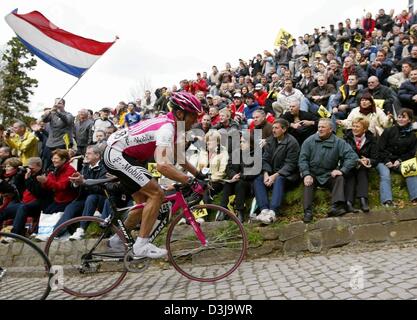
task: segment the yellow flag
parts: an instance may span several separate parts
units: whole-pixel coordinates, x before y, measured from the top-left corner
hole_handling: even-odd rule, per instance
[[[416,158],[412,158],[412,159],[402,162],[401,167],[401,172],[404,177],[408,177],[417,176],[417,160]]]
[[[157,170],[157,164],[155,163],[148,163],[148,170],[154,178],[160,178],[162,177],[161,173]]]
[[[321,105],[317,112],[320,117],[323,118],[329,118],[331,117],[331,113],[323,106]]]
[[[352,45],[348,42],[345,42],[344,45],[344,52],[348,52],[350,50],[351,46]]]
[[[236,196],[237,195],[231,195],[233,196],[229,196],[229,202],[227,206],[229,210],[229,211],[234,212],[234,204]]]
[[[199,210],[195,210],[194,209],[193,214],[195,218],[196,219],[202,218],[209,215],[208,214],[208,213],[206,209],[201,209]],[[204,202],[202,201],[201,200],[200,205],[204,205]]]
[[[383,108],[385,101],[384,99],[374,99],[375,105],[379,108],[383,109]]]
[[[275,41],[275,46],[278,47],[282,44],[280,43],[284,43],[286,44],[288,48],[293,46],[293,39],[292,35],[288,32],[281,28],[279,31]]]
[[[69,134],[67,133],[65,134],[64,134],[63,138],[66,148],[66,150],[69,150],[70,142]]]

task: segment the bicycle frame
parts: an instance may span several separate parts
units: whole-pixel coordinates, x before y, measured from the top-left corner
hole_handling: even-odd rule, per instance
[[[177,190],[176,194],[166,196],[164,201],[161,206],[160,211],[159,211],[163,218],[157,226],[153,232],[150,237],[150,243],[159,235],[166,225],[170,222],[173,215],[175,215],[182,209],[187,222],[192,226],[195,233],[198,238],[203,246],[207,246],[207,241],[200,227],[200,225],[195,219],[182,193]],[[138,204],[131,208],[130,208],[128,212],[145,208],[146,203],[141,203],[143,204]],[[126,229],[122,221],[119,218],[118,223],[119,225],[125,235],[127,234]],[[166,206],[168,206],[168,210],[166,210]]]
[[[172,195],[166,196],[163,203],[161,205],[159,212],[162,218],[150,236],[150,242],[154,241],[164,228],[171,220],[172,216],[177,214],[182,209],[187,222],[191,225],[196,235],[203,246],[207,246],[208,244],[205,236],[200,227],[200,225],[195,219],[182,193],[176,188],[177,192]],[[105,193],[110,202],[111,207],[114,213],[105,220],[106,223],[105,228],[110,229],[116,217],[116,213],[124,212],[127,211],[128,213],[145,207],[146,203],[138,204],[132,207],[119,209],[114,202],[109,196],[106,189]],[[118,258],[114,258],[114,255],[99,253],[101,254],[93,253],[104,237],[106,233],[105,231],[100,237],[87,255],[100,256],[110,258],[102,261],[112,261],[121,260]],[[127,231],[126,227],[121,219],[117,219],[117,224],[127,240],[127,245],[129,252],[133,247],[134,241],[131,235]]]

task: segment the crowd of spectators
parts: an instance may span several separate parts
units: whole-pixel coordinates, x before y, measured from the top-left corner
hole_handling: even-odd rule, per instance
[[[198,169],[210,168],[212,175],[214,189],[204,195],[204,202],[210,203],[215,195],[221,193],[221,206],[227,206],[231,195],[236,195],[235,212],[242,221],[249,215],[246,199],[255,198],[258,209],[252,218],[266,224],[272,223],[281,215],[286,215],[281,209],[284,193],[302,183],[304,187],[304,222],[309,223],[313,218],[314,191],[316,187],[327,187],[332,191],[331,216],[339,216],[349,212],[357,212],[356,199],[362,212],[369,212],[368,189],[369,170],[377,169],[380,179],[380,200],[382,205],[389,207],[395,206],[391,188],[391,172],[401,172],[402,163],[415,158],[417,146],[415,114],[417,110],[417,14],[404,10],[398,14],[381,9],[376,15],[369,14],[353,22],[349,19],[335,25],[316,27],[313,33],[282,41],[279,47],[272,51],[265,50],[248,61],[239,58],[234,67],[228,62],[222,71],[214,65],[210,72],[197,72],[195,80],[183,80],[172,88],[162,87],[153,92],[147,90],[144,96],[128,103],[121,102],[114,108],[103,108],[97,112],[86,108],[80,109],[75,117],[65,110],[65,101],[57,98],[53,108],[46,108],[42,117],[29,127],[17,120],[10,129],[0,128],[0,162],[2,166],[0,224],[9,219],[14,219],[13,232],[23,233],[25,217],[60,211],[65,213],[60,223],[78,215],[93,215],[95,211],[105,212],[106,201],[100,190],[86,188],[70,181],[69,177],[79,174],[86,179],[98,179],[106,174],[101,162],[101,156],[109,136],[121,128],[129,128],[142,121],[170,112],[169,99],[172,92],[185,91],[192,93],[200,100],[205,110],[195,127],[202,134],[193,136],[187,154]],[[262,168],[257,175],[247,175],[244,170],[250,163],[235,164],[231,161],[233,149],[230,139],[223,140],[222,136],[240,132],[240,152],[247,150],[252,156],[257,145],[262,149]],[[417,173],[405,176],[411,202],[417,206]],[[80,226],[73,238],[82,238],[85,226]],[[253,134],[257,128],[261,135]],[[218,214],[217,220],[225,218]]]

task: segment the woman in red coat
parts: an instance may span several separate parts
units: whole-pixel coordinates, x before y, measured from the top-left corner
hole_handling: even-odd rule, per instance
[[[67,150],[56,150],[52,152],[52,162],[54,166],[55,170],[47,175],[49,176],[38,176],[37,179],[42,185],[46,189],[53,191],[54,195],[54,200],[45,210],[44,214],[51,214],[64,211],[66,206],[74,200],[77,195],[76,191],[72,187],[69,178],[77,171],[69,164],[70,156]]]
[[[372,34],[375,29],[376,24],[376,20],[372,19],[372,14],[368,12],[362,22],[362,25],[364,30],[366,34],[366,38],[372,37]]]

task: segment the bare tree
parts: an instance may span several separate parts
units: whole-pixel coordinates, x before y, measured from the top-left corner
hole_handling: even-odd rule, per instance
[[[153,92],[152,82],[150,78],[149,78],[145,76],[131,88],[130,87],[129,96],[130,101],[136,101],[136,99],[140,98],[141,100],[144,95],[146,90],[151,90],[149,91]]]

